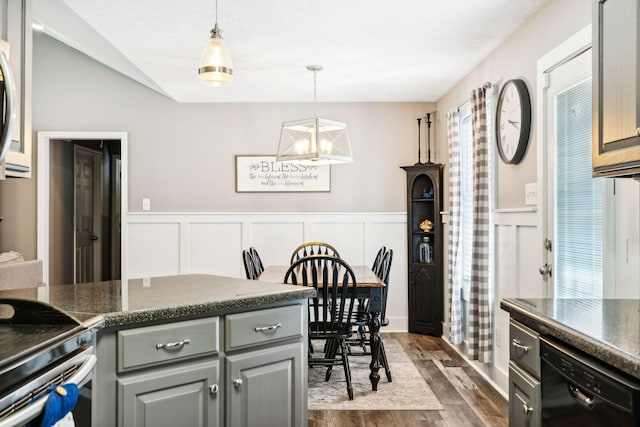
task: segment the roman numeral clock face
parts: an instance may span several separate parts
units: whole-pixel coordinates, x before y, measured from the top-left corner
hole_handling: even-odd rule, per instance
[[[500,156],[505,163],[512,164],[516,164],[521,161],[525,153],[529,139],[531,120],[531,107],[529,95],[526,85],[523,80],[519,79],[506,81],[500,93],[498,101],[496,117],[496,134],[498,151]]]

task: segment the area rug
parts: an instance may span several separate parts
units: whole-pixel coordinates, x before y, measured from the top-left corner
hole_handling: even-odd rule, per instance
[[[351,370],[354,400],[348,399],[344,370],[341,366],[335,366],[329,382],[324,381],[326,368],[321,367],[309,368],[308,405],[308,410],[441,410],[442,406],[398,341],[391,338],[385,338],[384,343],[393,381],[388,383],[383,367],[379,371],[381,378],[376,392],[372,391],[369,378],[370,370],[369,365],[371,356],[349,356],[349,363]]]

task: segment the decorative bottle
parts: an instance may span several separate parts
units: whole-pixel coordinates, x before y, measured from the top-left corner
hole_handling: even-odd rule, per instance
[[[422,241],[419,246],[419,259],[421,263],[433,263],[433,254],[432,247],[430,242],[430,238],[428,236],[424,236]]]

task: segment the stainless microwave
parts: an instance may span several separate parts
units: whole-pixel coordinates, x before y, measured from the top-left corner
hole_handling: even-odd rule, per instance
[[[13,138],[16,119],[16,94],[15,81],[9,63],[9,46],[7,42],[0,40],[0,125],[1,129],[0,134],[0,164],[4,161],[8,152],[13,142]]]

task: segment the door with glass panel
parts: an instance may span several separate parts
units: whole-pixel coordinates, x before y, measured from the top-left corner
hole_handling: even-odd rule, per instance
[[[547,74],[548,86],[545,99],[546,107],[546,202],[544,237],[544,264],[539,271],[547,282],[548,295],[557,298],[577,297],[584,298],[601,298],[603,285],[604,190],[606,186],[603,178],[593,178],[591,157],[592,137],[592,107],[591,48],[550,70]]]

